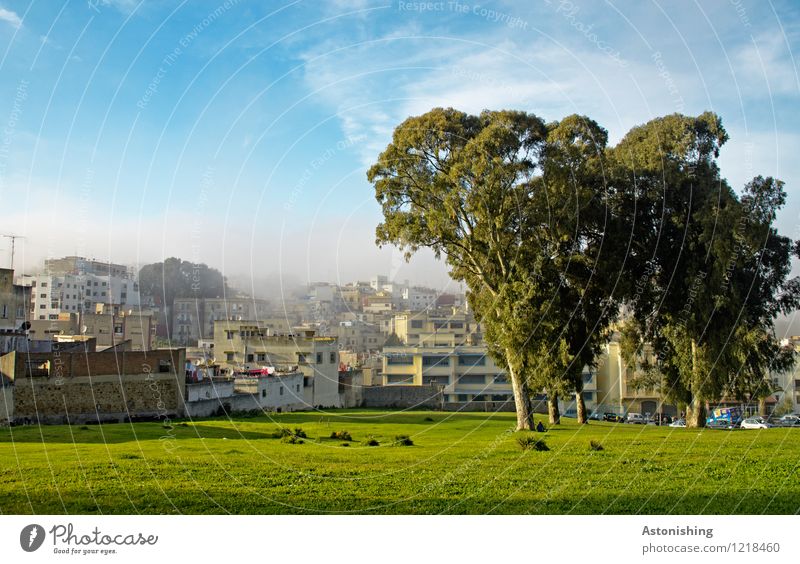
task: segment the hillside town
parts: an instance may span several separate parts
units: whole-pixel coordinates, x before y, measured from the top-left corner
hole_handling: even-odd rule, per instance
[[[125,265],[74,256],[46,260],[39,272],[28,274],[0,268],[0,372],[2,376],[0,424],[61,423],[102,423],[202,417],[247,413],[359,407],[495,412],[515,410],[511,387],[504,367],[489,354],[482,328],[462,293],[444,292],[377,275],[368,280],[339,285],[324,282],[309,284],[303,295],[270,300],[249,296],[233,289],[216,297],[175,296],[171,304],[141,291],[136,269]],[[621,355],[619,334],[614,334],[593,366],[584,367],[582,396],[591,418],[664,421],[681,416],[682,407],[668,403],[655,388],[642,388]],[[771,375],[774,394],[744,402],[731,398],[709,407],[718,413],[732,407],[746,414],[775,415],[797,412],[800,401],[800,368]],[[575,398],[561,398],[561,414],[575,416]],[[544,393],[533,398],[536,411],[546,412]],[[800,352],[800,336],[781,343]]]

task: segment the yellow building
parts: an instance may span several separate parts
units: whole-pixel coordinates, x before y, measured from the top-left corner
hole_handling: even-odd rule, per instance
[[[393,331],[404,345],[417,346],[451,347],[467,345],[481,345],[483,341],[480,324],[475,321],[471,314],[452,310],[448,311],[432,312],[427,311],[417,312],[407,312],[396,315],[393,321]]]

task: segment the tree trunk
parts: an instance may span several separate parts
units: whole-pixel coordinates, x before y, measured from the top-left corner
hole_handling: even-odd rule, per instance
[[[767,400],[767,396],[761,396],[758,401],[758,405],[759,415],[763,417],[767,417],[768,415]]]
[[[576,391],[576,400],[577,420],[579,424],[584,424],[588,423],[588,420],[586,412],[586,408],[582,393],[582,391]]]
[[[691,401],[687,406],[686,424],[687,428],[701,428],[705,426],[706,420],[706,413],[705,402],[697,395],[693,395]]]
[[[560,424],[560,413],[558,403],[558,395],[554,394],[548,393],[548,407],[549,423],[552,425],[556,425]]]
[[[515,370],[513,364],[509,361],[508,363],[517,418],[517,431],[524,430],[533,430],[533,421],[531,399],[528,386],[523,374],[519,370]]]

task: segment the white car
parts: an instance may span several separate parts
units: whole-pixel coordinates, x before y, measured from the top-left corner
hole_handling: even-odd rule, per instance
[[[645,424],[646,422],[643,416],[639,413],[628,413],[626,417],[625,422],[631,424]]]
[[[747,418],[742,421],[741,426],[742,429],[766,429],[772,427],[767,421],[760,417],[750,417],[752,418]]]
[[[682,419],[678,418],[680,419],[675,419],[671,424],[670,422],[669,427],[676,428],[684,428],[686,427],[686,423],[685,419]]]

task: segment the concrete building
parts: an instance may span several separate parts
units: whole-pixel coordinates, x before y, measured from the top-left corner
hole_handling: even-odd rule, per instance
[[[402,307],[409,311],[420,311],[435,308],[437,303],[438,293],[436,290],[420,287],[407,287],[402,290]]]
[[[118,264],[75,256],[70,256],[57,259],[45,259],[45,271],[51,274],[61,275],[66,274],[93,274],[104,277],[134,278],[134,273],[133,269],[124,265]]]
[[[31,299],[30,304],[30,319],[46,320],[57,319],[60,313],[90,313],[96,310],[97,305],[131,307],[139,305],[139,291],[138,284],[133,278],[87,273],[76,274],[42,274],[25,277],[25,283],[30,285]]]
[[[239,321],[255,319],[260,320],[270,317],[269,303],[264,300],[253,298],[176,298],[173,303],[172,312],[171,338],[175,343],[183,346],[196,344],[198,340],[214,338],[214,329],[215,323],[225,320]],[[283,330],[286,324],[281,324],[279,319],[273,317],[269,319]],[[291,320],[287,317],[287,322]]]
[[[374,385],[437,385],[442,386],[447,402],[459,403],[488,401],[495,402],[503,402],[513,399],[511,387],[504,368],[497,366],[488,354],[485,346],[461,346],[449,347],[427,346],[384,347],[382,373],[377,382],[374,376],[370,382]]]
[[[280,371],[299,370],[304,375],[303,398],[306,405],[314,407],[340,407],[338,368],[339,368],[338,345],[335,337],[319,337],[311,330],[292,336],[275,336],[255,321],[223,321],[215,324],[214,341],[214,351],[216,362],[232,373],[267,367],[274,367]]]
[[[30,301],[30,288],[14,283],[14,271],[11,269],[0,268],[0,332],[17,331],[28,318],[28,305]]]
[[[392,330],[403,344],[411,346],[437,346],[450,347],[466,345],[479,345],[483,343],[483,336],[480,324],[476,322],[471,314],[455,310],[445,311],[407,312],[401,313],[394,316]]]
[[[357,353],[362,353],[381,350],[385,342],[385,334],[381,332],[380,327],[376,324],[356,320],[352,321],[343,321],[338,324],[336,334],[341,350],[345,350]]]

